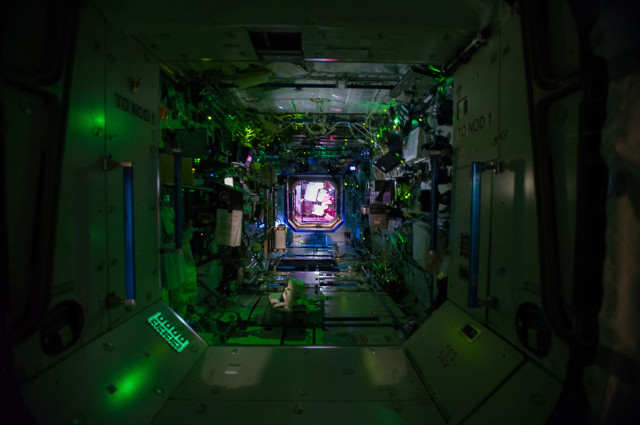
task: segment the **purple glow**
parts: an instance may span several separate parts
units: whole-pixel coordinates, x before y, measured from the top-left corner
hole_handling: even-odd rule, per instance
[[[304,61],[319,62],[334,62],[338,61],[338,59],[330,58],[305,58]]]

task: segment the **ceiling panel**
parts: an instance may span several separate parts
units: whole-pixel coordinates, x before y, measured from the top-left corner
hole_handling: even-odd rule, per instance
[[[189,59],[254,60],[255,51],[251,49],[248,31],[285,31],[301,32],[305,57],[333,57],[346,61],[391,62],[428,62],[441,65],[491,21],[499,4],[499,0],[408,0],[401,3],[360,1],[339,2],[330,0],[314,3],[304,3],[288,0],[276,2],[230,2],[200,0],[180,2],[160,0],[153,3],[131,0],[96,0],[110,23],[126,35],[133,35],[163,60]]]
[[[257,61],[258,57],[246,30],[239,28],[226,28],[204,27],[202,28],[183,28],[177,31],[164,30],[160,32],[148,33],[135,33],[136,38],[149,50],[162,60],[197,60],[207,62],[212,60],[221,61]]]

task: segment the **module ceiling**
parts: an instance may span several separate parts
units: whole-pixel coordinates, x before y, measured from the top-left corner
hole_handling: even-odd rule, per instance
[[[180,2],[160,0],[153,3],[131,0],[95,0],[106,16],[119,33],[134,37],[174,72],[184,75],[197,75],[216,84],[217,90],[243,107],[269,114],[283,113],[367,115],[384,109],[391,100],[390,92],[409,71],[411,65],[431,65],[440,69],[483,28],[490,25],[496,13],[499,0],[409,0],[401,2],[385,1],[337,1],[307,2],[284,0],[276,2],[216,1],[201,0]],[[421,81],[422,90],[427,90],[434,81]],[[329,58],[332,62],[316,62]]]
[[[283,62],[253,62],[249,63],[227,62],[208,63],[205,69],[201,62],[166,62],[167,66],[171,71],[181,75],[191,75],[195,72],[204,86],[214,86],[223,99],[233,98],[235,104],[246,110],[252,110],[266,114],[297,114],[368,115],[381,112],[389,107],[392,90],[411,69],[408,65],[368,63],[326,62],[313,62],[303,61],[299,63]],[[435,80],[425,76],[423,83],[417,86],[425,93],[433,84]]]

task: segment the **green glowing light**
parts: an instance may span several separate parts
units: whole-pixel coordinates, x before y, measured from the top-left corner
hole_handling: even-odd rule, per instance
[[[128,366],[115,373],[111,382],[105,389],[108,394],[105,394],[108,400],[108,405],[114,409],[127,409],[134,404],[139,402],[145,397],[145,393],[148,389],[153,373],[152,369],[143,364],[129,364]]]
[[[179,333],[177,329],[166,319],[164,317],[161,312],[158,312],[148,318],[147,321],[156,331],[161,336],[178,352],[182,352],[189,344],[189,341]]]
[[[123,377],[123,379],[116,383],[117,390],[115,394],[123,398],[130,398],[140,391],[141,388],[143,387],[147,377],[147,371],[141,368],[134,370]]]

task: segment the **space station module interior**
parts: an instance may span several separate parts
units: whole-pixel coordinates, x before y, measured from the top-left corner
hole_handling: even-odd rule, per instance
[[[512,0],[369,2],[263,2],[95,0],[21,1],[3,6],[1,47],[2,253],[1,376],[3,424],[387,424],[640,424],[637,396],[640,392],[640,70],[639,3],[634,1]]]

